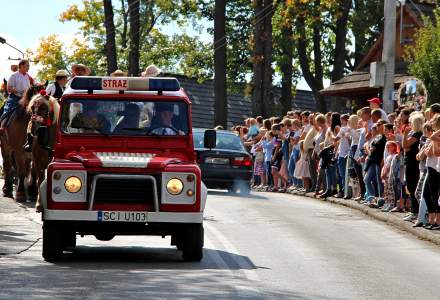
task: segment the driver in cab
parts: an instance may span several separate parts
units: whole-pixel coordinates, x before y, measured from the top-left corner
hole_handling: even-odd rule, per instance
[[[156,103],[155,108],[155,116],[152,123],[150,131],[151,133],[159,135],[185,135],[184,131],[179,130],[174,127],[172,122],[174,117],[174,105],[169,103]]]

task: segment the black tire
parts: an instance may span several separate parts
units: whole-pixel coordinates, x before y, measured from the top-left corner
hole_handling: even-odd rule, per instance
[[[63,242],[61,226],[58,224],[51,222],[45,221],[43,224],[43,236],[42,255],[44,259],[49,262],[54,262],[58,261],[62,258],[63,252]]]
[[[67,248],[68,247],[76,247],[76,232],[72,230],[66,230],[63,234],[62,239],[63,245],[63,249]]]
[[[182,256],[184,261],[199,262],[203,257],[204,233],[203,224],[201,223],[199,224],[190,224],[186,225],[184,230],[182,232]]]
[[[171,237],[171,244],[172,246],[176,246],[176,247],[180,252],[183,248],[181,235],[177,234],[173,234]]]

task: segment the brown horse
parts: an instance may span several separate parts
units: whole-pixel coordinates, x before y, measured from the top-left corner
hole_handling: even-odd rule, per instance
[[[58,101],[54,98],[43,93],[34,96],[29,103],[27,107],[27,112],[31,115],[30,132],[34,138],[32,145],[32,166],[31,173],[29,177],[30,185],[34,186],[36,180],[36,185],[39,186],[45,180],[45,171],[52,157],[51,152],[55,142],[56,126],[60,108]],[[47,128],[49,135],[49,140],[47,145],[40,145],[37,138],[37,132],[43,125]],[[42,208],[39,196],[38,195],[36,206],[37,211],[41,211]]]
[[[25,177],[29,174],[31,158],[29,154],[24,151],[23,146],[26,141],[26,135],[28,124],[30,120],[30,115],[26,112],[26,108],[31,98],[41,90],[44,89],[44,85],[33,85],[26,91],[15,110],[11,115],[9,119],[3,121],[3,125],[4,131],[0,137],[1,145],[1,151],[3,158],[4,185],[2,189],[4,197],[12,197],[14,176],[13,175],[14,170],[17,177],[17,185],[15,198],[17,202],[26,200],[25,183]],[[37,193],[36,186],[28,188],[28,195],[31,197],[36,197]],[[7,126],[4,125],[7,121]]]

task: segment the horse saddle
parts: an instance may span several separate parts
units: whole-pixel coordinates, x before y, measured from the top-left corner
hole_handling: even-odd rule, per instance
[[[20,105],[17,105],[19,106],[13,108],[8,112],[5,114],[3,114],[4,110],[4,106],[2,107],[0,111],[1,113],[1,127],[3,128],[7,128],[15,119],[23,116],[25,112],[24,108]]]

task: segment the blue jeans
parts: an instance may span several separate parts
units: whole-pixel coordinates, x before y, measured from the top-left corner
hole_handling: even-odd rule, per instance
[[[383,193],[383,189],[382,184],[380,177],[380,165],[373,163],[371,163],[368,168],[364,177],[364,180],[368,196],[380,197]]]
[[[294,148],[291,153],[290,158],[288,163],[288,167],[289,181],[297,187],[302,186],[302,180],[299,179],[294,177],[295,165],[295,164],[298,159],[300,155],[300,153],[299,149],[296,149]]]
[[[423,196],[423,191],[426,187],[427,181],[426,171],[424,175],[422,177],[423,181],[422,186],[422,190],[420,196],[419,205],[418,218],[418,222],[422,222],[424,224],[428,223],[427,212],[427,207],[426,202]]]
[[[338,171],[339,176],[338,177],[339,193],[344,193],[345,189],[345,184],[346,178],[345,180],[346,174],[346,170],[347,158],[345,157],[338,157],[337,163]]]
[[[4,106],[4,110],[2,115],[1,118],[2,119],[10,112],[14,110],[18,105],[18,103],[21,98],[13,94],[10,94]]]
[[[326,187],[327,185],[326,191],[329,192],[333,192],[336,188],[336,168],[334,165],[330,165],[325,169],[326,183]]]

